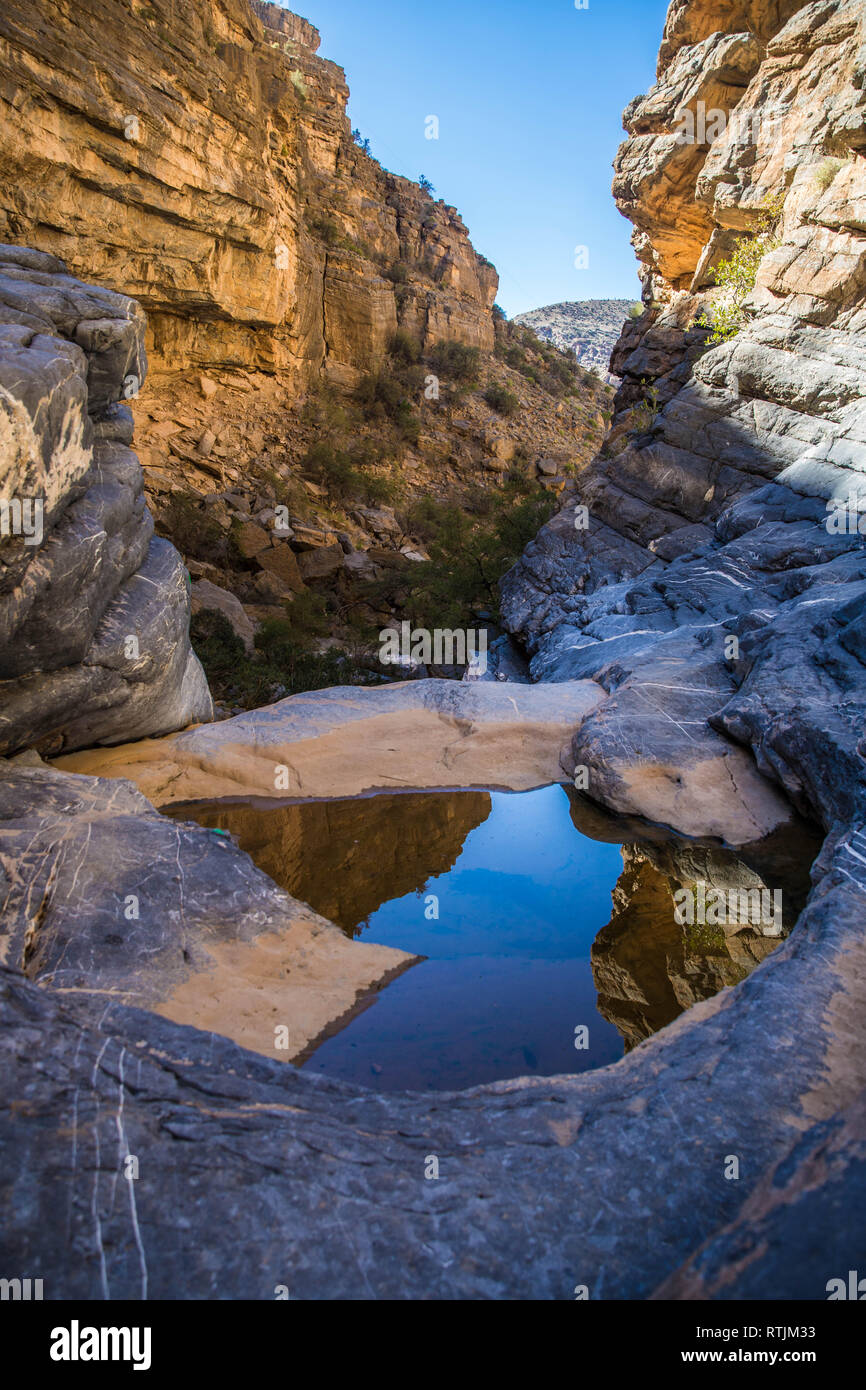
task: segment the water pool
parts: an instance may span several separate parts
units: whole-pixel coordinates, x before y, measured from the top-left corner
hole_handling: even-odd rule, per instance
[[[355,937],[397,947],[425,958],[365,1000],[347,1024],[317,1043],[299,1063],[307,1069],[381,1089],[454,1089],[515,1076],[578,1072],[608,1064],[701,998],[741,979],[779,943],[752,929],[729,932],[679,926],[674,917],[672,888],[705,874],[709,882],[759,882],[786,888],[786,922],[792,922],[807,890],[809,854],[792,846],[766,854],[760,873],[728,851],[663,836],[635,845],[632,828],[592,808],[569,788],[556,785],[525,793],[466,791],[386,793],[338,801],[310,801],[280,806],[226,805],[177,808],[173,814],[229,831],[274,880]]]

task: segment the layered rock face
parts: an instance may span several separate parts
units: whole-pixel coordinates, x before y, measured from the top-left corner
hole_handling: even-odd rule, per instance
[[[10,0],[0,17],[4,79],[0,145],[0,232],[66,258],[71,270],[135,296],[147,313],[154,385],[165,372],[232,367],[252,371],[283,370],[296,381],[324,369],[339,380],[368,370],[397,326],[398,287],[404,324],[428,342],[447,337],[492,349],[496,270],[474,252],[458,214],[409,181],[389,174],[353,143],[345,110],[348,92],[342,68],[318,56],[319,35],[312,25],[276,5],[242,0],[131,0],[86,0],[72,9],[56,0],[33,5]],[[399,286],[384,274],[399,262],[407,279]]]
[[[823,933],[850,924],[852,960],[861,954],[866,905],[862,867],[866,802],[866,649],[863,638],[866,562],[866,81],[863,7],[857,0],[719,5],[707,0],[676,0],[669,13],[656,86],[625,113],[630,136],[619,152],[614,190],[620,207],[636,224],[635,245],[643,267],[645,313],[626,329],[611,362],[622,379],[611,437],[580,483],[578,499],[544,528],[503,584],[508,626],[526,644],[536,680],[595,680],[608,696],[572,739],[572,763],[585,771],[588,793],[607,805],[688,830],[717,817],[717,838],[730,840],[732,821],[756,806],[754,768],[827,832],[808,904],[788,942],[733,992],[735,1001],[780,982],[781,957],[790,950],[814,967]],[[659,1297],[799,1297],[807,1282],[787,1272],[804,1230],[826,1257],[828,1278],[848,1236],[847,1219],[862,1179],[859,1094],[865,1078],[856,1066],[814,1107],[814,1094],[801,1094],[802,1124],[840,1110],[830,1127],[817,1127],[790,1153],[783,1170],[768,1175],[735,1224],[711,1240]],[[747,237],[775,222],[750,292],[741,294],[738,330],[716,343],[696,319],[719,312],[722,267]],[[842,992],[831,1014],[856,1018],[857,980],[841,967]],[[763,1018],[765,1041],[786,1054],[793,1033]],[[797,1009],[813,1007],[805,974],[796,983]]]
[[[63,257],[74,275],[135,297],[146,313],[150,381],[132,405],[147,497],[159,533],[177,545],[194,576],[210,583],[207,606],[245,605],[247,626],[278,617],[308,581],[316,592],[353,598],[367,579],[386,580],[392,556],[424,548],[404,515],[419,498],[459,502],[477,487],[492,491],[511,467],[558,496],[601,444],[609,390],[577,370],[568,393],[537,353],[528,356],[493,310],[498,280],[494,266],[474,251],[458,211],[420,186],[383,169],[348,123],[345,73],[321,56],[314,26],[279,6],[254,0],[87,0],[71,8],[62,0],[11,0],[0,12],[0,239]],[[441,341],[482,353],[473,390],[430,360]],[[273,553],[237,531],[288,506],[293,532]],[[491,383],[516,396],[516,417],[507,419],[484,398]],[[387,411],[375,392],[362,403],[356,388],[381,373],[391,397]],[[398,333],[405,349],[426,359],[409,364],[387,353]],[[342,555],[385,549],[384,565],[372,556],[344,564]],[[427,373],[442,374],[441,393],[426,396]],[[401,519],[378,503],[402,500]],[[383,624],[361,605],[371,631]],[[506,364],[510,346],[525,372]],[[542,460],[553,464],[553,475],[535,471]],[[326,470],[336,453],[343,472]],[[346,485],[347,453],[355,472]]]
[[[577,510],[563,511],[544,529],[504,585],[508,625],[527,642],[536,679],[597,679],[612,697],[575,738],[574,761],[592,769],[594,793],[613,805],[686,826],[690,804],[726,804],[744,768],[737,744],[750,747],[762,772],[781,785],[799,808],[829,824],[855,815],[866,786],[861,732],[866,691],[861,632],[866,563],[856,510],[866,495],[866,113],[863,8],[856,0],[721,7],[695,0],[672,6],[661,53],[658,85],[625,113],[631,135],[618,154],[615,191],[620,207],[634,221],[645,286],[645,314],[627,328],[612,361],[623,381],[610,440],[582,481]],[[693,320],[716,302],[709,273],[770,207],[781,213],[775,243],[763,258],[737,334],[714,346]]]
[[[661,114],[623,152],[664,179],[668,105],[730,89],[757,109],[778,77],[791,136],[743,162],[709,205],[686,200],[673,230],[641,233],[654,301],[620,348],[624,384],[610,455],[594,466],[580,502],[545,529],[505,586],[510,621],[550,685],[438,684],[302,696],[223,725],[63,760],[70,771],[131,772],[154,799],[272,792],[275,765],[286,765],[293,795],[353,794],[373,786],[419,784],[536,785],[582,763],[596,800],[729,844],[764,839],[790,819],[792,799],[828,831],[797,928],[745,981],[695,1006],[619,1064],[577,1077],[519,1079],[455,1096],[379,1095],[304,1075],[210,1031],[216,1027],[260,1053],[280,996],[251,1012],[246,995],[281,958],[292,902],[211,833],[158,818],[131,789],[41,768],[3,767],[0,811],[25,875],[7,869],[12,931],[0,972],[0,1074],[13,1103],[0,1108],[1,1254],[46,1283],[46,1297],[273,1297],[278,1284],[296,1297],[553,1298],[675,1296],[825,1297],[827,1278],[856,1267],[862,1253],[864,1006],[866,1000],[863,601],[866,571],[859,533],[826,531],[825,499],[855,486],[862,440],[861,214],[838,190],[861,188],[859,7],[831,0],[813,5],[695,1],[673,6],[662,53]],[[749,206],[749,179],[775,193],[792,173],[781,244],[761,269],[752,320],[732,342],[706,351],[706,332],[687,330],[704,295],[690,289],[706,246]],[[798,209],[806,178],[796,131],[819,134],[842,164],[821,194],[820,222]],[[631,423],[642,377],[656,379],[660,416]],[[111,958],[120,934],[135,965],[132,980]],[[716,863],[696,855],[687,873],[716,877]],[[141,1155],[140,1179],[123,1178],[125,1153]],[[726,1181],[724,1155],[740,1156],[741,1181]],[[769,281],[788,253],[795,281]],[[440,1182],[425,1181],[428,1154],[440,1156]],[[143,899],[140,919],[123,914],[129,895]],[[656,198],[649,173],[635,209]],[[69,932],[63,904],[81,907]]]
[[[31,746],[52,752],[172,730],[212,715],[206,679],[188,641],[189,607],[187,577],[179,555],[168,542],[156,538],[143,496],[141,467],[130,447],[133,419],[122,401],[136,393],[146,372],[143,313],[133,299],[77,282],[57,259],[39,251],[0,246],[0,753]]]

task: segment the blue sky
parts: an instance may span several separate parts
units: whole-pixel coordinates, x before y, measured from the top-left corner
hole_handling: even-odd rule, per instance
[[[295,0],[286,6],[305,15],[322,33],[321,55],[345,67],[351,92],[349,114],[385,167],[415,179],[422,173],[434,183],[436,195],[459,209],[476,248],[496,264],[500,274],[499,301],[509,315],[562,300],[640,296],[629,224],[618,212],[611,197],[612,161],[622,136],[621,112],[632,98],[652,85],[668,0],[589,0],[589,9],[576,10],[574,0],[350,0]],[[439,140],[425,139],[425,119],[439,116]],[[575,247],[588,248],[588,268],[575,268]]]

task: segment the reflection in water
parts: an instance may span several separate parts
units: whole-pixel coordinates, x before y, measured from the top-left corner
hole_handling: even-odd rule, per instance
[[[349,936],[357,936],[384,902],[422,891],[430,876],[446,873],[457,859],[467,835],[490,815],[491,797],[487,792],[388,794],[342,800],[306,802],[263,809],[247,805],[205,806],[174,812],[211,828],[228,830],[261,869],[288,892],[343,928]]]
[[[675,839],[644,825],[630,826],[627,820],[615,818],[569,790],[573,823],[580,832],[606,839],[625,837],[636,828],[644,842],[622,845],[623,869],[613,891],[613,915],[593,944],[591,961],[600,1012],[616,1026],[628,1051],[693,1005],[742,980],[779,945],[779,934],[765,934],[761,923],[744,918],[732,921],[677,921],[674,895],[685,889],[690,896],[701,883],[708,902],[712,891],[746,893],[780,889],[782,935],[787,934],[805,904],[810,885],[809,868],[820,849],[821,837],[801,822],[738,854],[694,842]]]
[[[782,889],[786,929],[794,921],[808,890],[808,869],[820,844],[805,828],[776,837],[739,856],[603,812],[571,789],[556,786],[524,794],[465,792],[404,793],[263,808],[241,804],[174,809],[174,815],[230,832],[275,881],[346,931],[426,958],[386,987],[372,1006],[318,1046],[306,1065],[317,1071],[385,1089],[450,1089],[523,1074],[552,1075],[606,1065],[674,1019],[692,1004],[745,977],[779,942],[754,925],[678,924],[673,893],[703,881],[709,888]],[[589,1028],[589,1048],[575,1048],[575,1028]]]
[[[628,1049],[666,1025],[692,1004],[740,981],[779,944],[778,939],[762,935],[760,927],[742,926],[728,935],[723,927],[697,923],[680,925],[675,921],[671,879],[658,868],[642,846],[624,846],[624,868],[614,891],[614,912],[611,921],[598,935],[592,949],[592,971],[599,993],[599,1010],[617,1027]],[[743,868],[731,855],[728,872]]]

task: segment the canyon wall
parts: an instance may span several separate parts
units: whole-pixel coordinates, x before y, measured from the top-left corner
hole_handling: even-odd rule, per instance
[[[353,551],[387,551],[386,562],[411,568],[404,555],[425,555],[424,539],[404,518],[418,499],[461,502],[471,490],[493,491],[513,465],[540,488],[560,495],[600,445],[610,393],[577,368],[566,383],[493,312],[498,280],[494,267],[474,250],[458,212],[424,188],[381,167],[348,121],[344,70],[319,55],[319,36],[313,25],[276,5],[248,0],[11,0],[0,8],[0,239],[62,258],[72,275],[134,298],[144,311],[150,372],[139,395],[130,398],[147,499],[160,534],[175,543],[195,579],[207,581],[208,605],[245,605],[245,631],[271,616],[280,620],[309,575],[327,593],[388,579],[388,569]],[[472,387],[429,359],[442,341],[481,353]],[[248,529],[263,517],[268,528],[276,505],[288,506],[293,534],[276,552]],[[513,413],[508,419],[484,398],[493,384]],[[442,376],[441,393],[428,400],[424,381],[431,370]],[[359,606],[370,632],[390,616]],[[354,471],[351,489],[341,488],[349,453]],[[401,520],[379,502],[404,503]],[[388,355],[398,330],[404,357]],[[377,374],[384,378],[385,404],[375,394]],[[355,388],[373,385],[364,402]]]
[[[496,272],[473,248],[457,212],[406,179],[390,174],[354,143],[346,111],[348,90],[342,68],[318,56],[319,35],[312,25],[275,5],[237,0],[83,0],[72,7],[60,0],[8,0],[0,15],[0,237],[62,256],[73,272],[135,297],[146,311],[154,388],[164,373],[225,368],[283,374],[291,390],[319,371],[349,381],[382,357],[399,320],[428,343],[443,337],[492,349]]]
[[[795,801],[827,834],[798,927],[746,980],[695,1006],[618,1065],[574,1077],[518,1079],[458,1095],[378,1095],[293,1071],[280,1056],[255,1055],[213,1030],[250,1012],[246,985],[257,991],[261,1041],[278,1018],[294,1022],[320,960],[361,950],[299,909],[223,837],[158,816],[130,786],[20,763],[0,767],[8,927],[0,943],[2,1251],[10,1267],[46,1280],[46,1297],[238,1297],[501,1298],[641,1298],[674,1287],[676,1296],[824,1298],[827,1278],[856,1266],[862,1252],[866,810],[864,720],[866,562],[859,530],[827,530],[827,497],[857,495],[864,437],[862,18],[858,4],[675,0],[662,46],[660,85],[631,111],[633,133],[619,160],[620,196],[639,222],[648,307],[618,348],[623,381],[615,430],[576,501],[542,532],[504,585],[509,619],[547,685],[429,683],[302,696],[244,718],[105,756],[104,772],[150,757],[174,794],[209,773],[235,794],[244,772],[271,787],[275,762],[301,767],[304,795],[327,794],[326,775],[359,779],[344,794],[402,781],[426,748],[428,784],[487,783],[504,767],[516,787],[548,778],[573,730],[567,773],[584,764],[592,798],[719,841],[771,840]],[[140,187],[147,218],[159,191],[130,176],[116,128],[138,83],[182,117],[212,53],[225,54],[206,117],[216,156],[222,120],[246,80],[259,18],[225,2],[207,36],[192,5],[133,6],[126,38],[110,22],[118,7],[53,6],[65,45],[62,79],[48,73],[56,32],[13,3],[0,20],[49,83],[87,72],[86,108],[102,110],[105,36],[129,53],[98,179],[72,172],[66,145],[88,123],[73,99],[7,82],[23,135],[3,158],[33,158],[26,121],[37,121],[61,211],[64,187],[125,207],[105,189]],[[21,458],[26,486],[45,491],[50,536],[58,535],[89,475],[88,430],[120,447],[132,421],[110,403],[142,368],[135,305],[77,284],[71,312],[62,267],[20,250],[8,256],[5,332],[14,352],[51,350],[31,412],[11,400],[9,434],[44,422],[56,468],[31,443]],[[701,278],[737,223],[786,190],[779,245],[765,258],[741,332],[714,348],[693,321],[709,297]],[[728,98],[759,114],[771,90],[785,107],[781,137],[749,150],[702,202],[715,147],[682,153],[670,128],[683,101]],[[164,374],[175,350],[276,354],[286,349],[272,322],[213,313],[187,329],[172,297],[153,347]],[[114,568],[134,567],[148,528],[129,457],[112,449],[99,498],[122,522]],[[258,70],[279,85],[273,41],[296,45],[288,81],[300,98],[312,35],[301,21],[283,17]],[[383,962],[347,970],[340,992],[307,1026],[308,1039],[382,977]],[[148,77],[143,17],[172,52],[201,60],[181,76]],[[244,264],[243,195],[227,173],[211,202],[238,215],[222,254]],[[68,236],[48,201],[34,221],[8,227],[13,241]],[[28,564],[48,622],[48,595],[77,595],[64,571],[46,588],[38,550]],[[175,274],[213,307],[220,292],[179,256]],[[656,184],[683,193],[674,227],[654,205]],[[164,235],[185,234],[182,170]],[[141,1177],[120,1201],[124,1154],[141,1156]],[[442,1157],[442,1183],[424,1181],[430,1152]],[[52,165],[50,128],[72,120]],[[724,1155],[740,1156],[741,1181],[725,1181]],[[142,898],[140,918],[122,913],[128,895]],[[258,986],[279,975],[273,1005]],[[116,524],[91,531],[104,547]],[[620,997],[633,988],[617,968]]]
[[[804,812],[830,825],[857,818],[866,786],[863,744],[866,562],[858,521],[866,504],[866,17],[860,0],[722,6],[691,0],[671,6],[655,88],[625,112],[630,136],[618,153],[614,189],[620,209],[632,219],[643,274],[645,313],[627,327],[611,362],[622,379],[611,433],[600,455],[581,478],[579,499],[545,527],[503,584],[508,623],[529,647],[536,679],[597,679],[612,697],[574,739],[575,764],[588,766],[594,793],[609,804],[674,823],[731,803],[739,743]],[[713,269],[757,234],[764,253],[734,331],[717,343],[697,320],[719,312]]]

